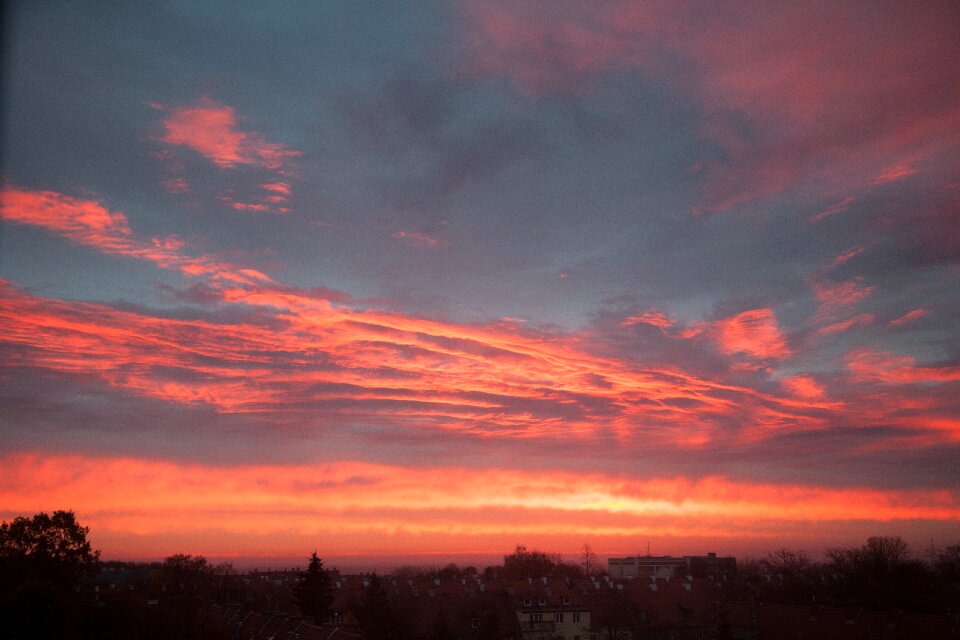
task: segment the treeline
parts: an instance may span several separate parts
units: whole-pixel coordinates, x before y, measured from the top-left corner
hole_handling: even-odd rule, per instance
[[[801,551],[783,549],[767,554],[763,559],[740,561],[736,572],[723,588],[729,600],[796,604],[813,604],[837,607],[856,606],[879,611],[901,610],[922,613],[942,614],[957,611],[960,604],[960,544],[950,546],[925,562],[912,556],[906,542],[901,537],[870,537],[863,546],[855,548],[838,548],[829,550],[824,561],[817,562]]]

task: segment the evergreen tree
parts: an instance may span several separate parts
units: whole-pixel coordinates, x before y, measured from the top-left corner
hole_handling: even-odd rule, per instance
[[[314,551],[309,561],[307,571],[303,572],[295,593],[296,602],[304,616],[312,618],[315,624],[319,625],[326,621],[329,616],[329,612],[333,599],[331,580],[329,573],[323,567],[322,561]]]

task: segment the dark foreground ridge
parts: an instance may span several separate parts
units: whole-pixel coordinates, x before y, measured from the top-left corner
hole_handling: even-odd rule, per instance
[[[72,513],[61,511],[2,523],[0,534],[0,636],[9,638],[281,640],[700,640],[755,639],[934,640],[960,638],[960,545],[955,545],[923,562],[911,558],[904,541],[895,537],[872,537],[860,548],[831,550],[825,562],[816,563],[800,552],[783,549],[757,561],[742,562],[713,555],[609,558],[605,569],[586,545],[580,562],[564,562],[560,556],[518,546],[501,564],[480,569],[451,564],[441,568],[403,567],[390,574],[342,574],[313,553],[306,569],[236,572],[230,564],[212,566],[201,556],[178,554],[156,563],[101,562]]]

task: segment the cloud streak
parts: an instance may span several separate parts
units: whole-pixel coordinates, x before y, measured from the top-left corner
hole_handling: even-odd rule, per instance
[[[551,433],[582,437],[610,427],[624,434],[649,430],[651,439],[675,438],[698,426],[708,438],[714,422],[735,413],[755,414],[759,421],[770,407],[801,416],[815,407],[694,376],[672,368],[635,370],[617,361],[594,356],[565,341],[544,342],[540,336],[504,330],[502,325],[465,327],[375,311],[351,311],[324,300],[271,288],[225,287],[219,291],[222,302],[275,310],[270,325],[172,320],[113,309],[109,306],[44,299],[18,291],[7,284],[2,290],[2,313],[6,328],[4,346],[9,365],[28,365],[103,381],[138,394],[178,403],[204,403],[221,411],[270,415],[311,414],[321,410],[331,423],[364,417],[411,428],[444,428],[495,438],[529,438]]]
[[[186,243],[177,236],[155,237],[148,240],[137,238],[130,229],[127,218],[122,212],[111,212],[98,201],[73,197],[53,191],[23,189],[7,184],[0,191],[0,219],[18,224],[39,227],[76,243],[106,254],[148,261],[162,268],[178,270],[185,275],[240,282],[270,282],[269,276],[255,270],[221,262],[207,256],[191,257],[185,253]]]

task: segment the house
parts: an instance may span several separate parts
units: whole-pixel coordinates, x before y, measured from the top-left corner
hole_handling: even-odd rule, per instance
[[[541,599],[535,603],[530,600],[524,600],[524,604],[516,612],[524,640],[589,640],[591,623],[590,609],[584,606],[554,602],[548,603]]]

